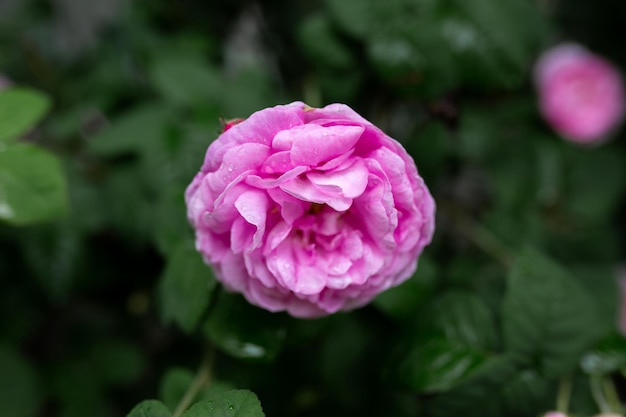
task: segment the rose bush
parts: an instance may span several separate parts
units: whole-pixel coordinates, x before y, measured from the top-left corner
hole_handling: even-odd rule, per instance
[[[618,72],[610,63],[581,46],[574,44],[564,44],[546,51],[539,60],[535,68],[535,80],[539,94],[540,109],[546,119],[557,132],[566,138],[579,143],[591,143],[601,140],[621,121],[624,111],[624,92],[621,78]]]
[[[186,191],[188,217],[196,232],[196,247],[227,289],[242,293],[251,303],[272,311],[286,311],[297,317],[314,317],[363,306],[379,293],[406,280],[415,271],[418,256],[430,241],[434,230],[435,204],[412,159],[400,144],[345,105],[334,104],[318,109],[296,102],[258,111],[245,120],[229,126],[208,149],[203,166]]]

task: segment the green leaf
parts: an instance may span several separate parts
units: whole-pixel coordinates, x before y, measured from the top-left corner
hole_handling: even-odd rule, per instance
[[[59,162],[55,156],[44,150],[34,146],[20,144],[0,149],[0,219],[14,224],[27,224],[50,219],[64,214],[68,204],[66,184],[62,169]]]
[[[504,300],[502,313],[504,340],[507,351],[521,359],[537,365],[541,373],[549,377],[558,377],[575,368],[582,355],[599,338],[598,330],[601,324],[593,301],[584,289],[560,266],[535,250],[527,249],[520,255],[509,274],[507,293]]]
[[[513,412],[519,415],[538,415],[540,411],[548,410],[551,406],[556,396],[556,387],[554,381],[549,381],[532,369],[525,369],[519,372],[502,386],[502,395],[504,402],[504,409],[508,411],[502,415],[509,415]]]
[[[440,296],[424,310],[420,312],[420,321],[422,325],[408,351],[395,367],[395,374],[402,383],[421,393],[431,393],[447,391],[461,383],[479,369],[488,358],[489,352],[495,348],[496,342],[495,324],[491,312],[483,301],[474,294],[457,291],[453,291]]]
[[[615,268],[613,264],[592,264],[580,265],[574,264],[567,266],[575,279],[593,300],[596,306],[596,309],[601,318],[603,325],[601,329],[604,333],[608,333],[615,328],[620,305],[620,294]]]
[[[263,417],[265,416],[259,400],[253,392],[246,390],[233,390],[218,394],[213,396],[194,405],[181,416],[183,417]]]
[[[162,403],[156,400],[144,400],[133,408],[127,416],[128,417],[171,417],[171,413],[169,409]]]
[[[50,101],[47,96],[34,90],[21,88],[10,88],[0,92],[0,142],[6,141],[10,139],[15,139],[25,133],[40,121],[50,108]]]
[[[455,291],[444,294],[437,298],[425,315],[428,319],[429,326],[438,331],[448,340],[459,342],[467,346],[478,348],[486,351],[495,349],[496,341],[496,333],[494,320],[491,312],[485,303],[477,296],[471,293]]]
[[[137,153],[148,152],[156,147],[160,149],[169,119],[170,113],[168,108],[160,103],[149,103],[135,107],[112,121],[111,125],[107,127],[90,139],[88,149],[100,156],[108,157],[126,153],[139,152]]]
[[[9,417],[34,417],[38,415],[41,402],[39,383],[35,371],[30,364],[23,359],[19,354],[9,347],[4,346],[0,346],[0,414]]]
[[[484,352],[452,340],[430,338],[426,343],[416,346],[399,365],[399,379],[405,384],[420,393],[431,393],[447,391],[461,382],[475,371],[487,360],[487,356]]]
[[[504,415],[529,416],[539,415],[550,407],[556,395],[554,382],[547,380],[532,369],[519,369],[510,357],[493,357],[484,363],[474,374],[452,390],[436,398],[431,404],[432,408],[428,414],[437,417],[460,415],[471,417],[499,417]]]
[[[234,357],[270,361],[278,354],[285,340],[287,332],[286,316],[265,311],[248,304],[241,296],[221,292],[205,325],[205,329],[210,339],[223,350]]]
[[[471,417],[494,417],[503,415],[503,399],[500,393],[506,383],[515,378],[519,371],[517,364],[513,359],[507,356],[493,356],[484,362],[469,376],[460,384],[449,391],[435,398],[429,405],[427,414],[436,417],[444,417],[456,415],[461,415]]]
[[[165,322],[173,321],[188,333],[193,331],[208,305],[216,283],[211,270],[202,260],[201,256],[195,249],[192,242],[185,240],[180,242],[168,260],[166,267],[160,280],[159,291],[162,317]]]
[[[408,319],[415,316],[415,314],[423,305],[428,296],[433,292],[436,275],[436,267],[433,261],[425,257],[421,257],[418,268],[412,277],[399,286],[389,289],[378,296],[374,301],[375,306],[389,316],[399,320]]]

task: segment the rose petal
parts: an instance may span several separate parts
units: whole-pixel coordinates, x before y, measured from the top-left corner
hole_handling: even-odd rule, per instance
[[[310,203],[301,200],[277,188],[272,188],[267,190],[268,194],[273,201],[281,207],[281,216],[286,223],[293,224],[295,220],[301,217],[308,209]]]
[[[347,198],[355,198],[361,195],[364,191],[367,185],[369,173],[363,161],[358,159],[349,167],[342,170],[336,170],[324,172],[315,171],[311,171],[306,174],[307,178],[315,185],[322,186],[334,185],[340,188],[343,196]]]
[[[369,126],[371,123],[345,104],[336,103],[328,105],[323,108],[319,108],[309,112],[305,112],[303,113],[306,124],[318,119],[343,120],[349,120],[355,122],[361,123]]]
[[[254,190],[250,190],[242,193],[236,200],[234,205],[241,216],[249,223],[257,227],[253,237],[252,245],[248,250],[253,250],[259,247],[265,230],[266,224],[267,212],[269,205],[269,201],[267,195],[263,192]]]
[[[292,137],[293,143],[291,150],[291,161],[294,166],[314,166],[328,161],[350,150],[356,144],[364,130],[362,126],[339,126],[325,127],[313,125],[305,125],[291,130],[284,134]]]
[[[262,167],[262,172],[270,174],[278,173],[282,174],[292,169],[291,159],[290,152],[287,150],[279,152],[273,154],[266,159]]]
[[[339,187],[332,185],[316,185],[306,178],[302,178],[298,177],[291,180],[280,185],[280,189],[288,193],[301,200],[313,203],[326,204],[338,211],[345,211],[349,209],[352,203],[352,199],[347,198],[343,196]]]
[[[290,289],[296,293],[305,295],[316,294],[320,293],[325,288],[328,276],[316,265],[305,265],[299,262],[296,266],[296,279],[293,285]]]
[[[252,235],[254,234],[254,227],[242,219],[240,217],[239,219],[235,219],[231,227],[230,239],[231,243],[231,250],[235,253],[240,253],[248,248],[252,239]]]
[[[254,187],[262,189],[268,189],[276,187],[298,176],[307,171],[306,167],[299,166],[294,168],[275,179],[271,178],[263,178],[257,175],[248,175],[246,178],[246,183]]]

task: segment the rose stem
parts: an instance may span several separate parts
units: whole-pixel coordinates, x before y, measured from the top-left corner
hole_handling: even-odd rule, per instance
[[[571,376],[561,378],[559,385],[556,404],[556,410],[565,414],[567,414],[568,409],[571,396],[572,386],[572,380]]]
[[[172,417],[180,417],[183,413],[189,407],[200,391],[203,388],[209,384],[211,377],[211,371],[214,359],[214,353],[213,349],[209,349],[206,354],[205,354],[199,369],[195,377],[173,412]]]

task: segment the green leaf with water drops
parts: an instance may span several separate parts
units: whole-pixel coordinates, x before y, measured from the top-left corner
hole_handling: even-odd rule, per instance
[[[47,96],[34,90],[22,88],[11,88],[4,91],[0,92],[0,142],[6,141],[17,138],[33,127],[46,113],[50,107],[50,101]]]
[[[171,412],[164,404],[159,401],[155,400],[145,400],[135,406],[127,416],[128,417],[171,417]]]
[[[235,357],[247,359],[270,361],[279,353],[286,338],[288,318],[282,314],[271,313],[252,306],[242,296],[221,292],[205,325],[206,333],[213,343],[227,353]]]
[[[194,405],[181,416],[183,417],[263,417],[265,416],[259,400],[255,394],[248,390],[233,390],[218,394],[199,402]]]

